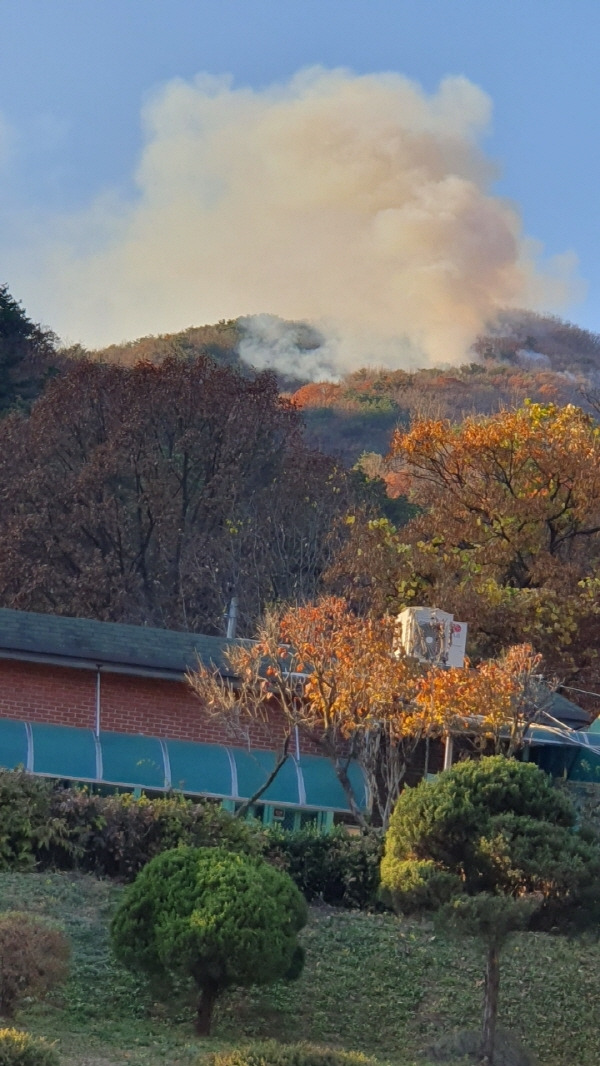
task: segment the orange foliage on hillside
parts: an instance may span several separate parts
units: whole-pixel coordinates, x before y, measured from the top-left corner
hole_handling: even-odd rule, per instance
[[[303,386],[294,393],[291,398],[293,403],[299,408],[324,407],[335,406],[341,395],[342,390],[340,385],[329,382],[312,382]]]

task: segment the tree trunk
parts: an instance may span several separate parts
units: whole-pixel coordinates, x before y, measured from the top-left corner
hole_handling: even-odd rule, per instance
[[[494,1060],[500,977],[499,968],[499,952],[497,944],[493,942],[488,945],[487,952],[484,994],[482,1056],[486,1066],[494,1066]]]
[[[357,803],[353,787],[347,772],[348,763],[344,766],[339,759],[336,759],[334,764],[336,775],[343,789],[349,805],[352,814],[360,826],[365,829],[369,827],[369,823]]]
[[[287,733],[281,751],[277,758],[274,768],[265,780],[252,796],[243,802],[235,813],[234,817],[238,818],[242,818],[253,804],[259,800],[273,782],[281,769],[288,759],[291,734]]]
[[[215,1003],[219,992],[218,986],[215,982],[211,982],[202,986],[198,1004],[195,1025],[195,1029],[198,1036],[210,1036]]]

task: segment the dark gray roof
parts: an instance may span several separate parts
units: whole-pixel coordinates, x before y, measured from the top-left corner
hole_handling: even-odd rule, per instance
[[[199,659],[206,666],[215,665],[225,677],[232,672],[223,657],[225,649],[230,642],[222,638],[155,628],[114,623],[5,609],[0,609],[0,656],[44,660],[61,660],[125,669],[129,672],[159,672],[181,674],[196,667]]]
[[[578,729],[588,726],[592,720],[592,716],[582,708],[557,692],[553,692],[549,709],[549,714],[554,718],[573,729]],[[552,724],[549,720],[547,724]]]
[[[224,652],[230,643],[227,639],[193,633],[29,612],[0,608],[0,658],[22,658],[85,665],[96,665],[132,673],[160,673],[180,676],[197,667],[198,661],[208,667],[214,664],[225,678],[233,674],[224,657]],[[558,693],[553,693],[549,710],[551,716],[573,729],[586,727],[592,718],[585,710]]]

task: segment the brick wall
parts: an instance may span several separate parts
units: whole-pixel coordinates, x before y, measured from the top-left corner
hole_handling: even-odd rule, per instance
[[[3,659],[0,663],[0,717],[78,727],[93,728],[95,717],[95,674],[89,671],[39,665]]]
[[[101,672],[101,730],[142,734],[164,738],[179,739],[199,742],[238,745],[242,742],[204,712],[201,704],[184,682],[153,679]],[[8,660],[0,660],[0,717],[83,728],[94,728],[96,712],[96,671]],[[274,750],[283,738],[282,722],[274,714],[269,722],[253,723],[250,730],[250,743],[257,748]],[[301,743],[301,751],[308,752],[316,750],[305,738]]]

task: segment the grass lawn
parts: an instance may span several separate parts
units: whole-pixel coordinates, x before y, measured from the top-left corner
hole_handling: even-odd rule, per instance
[[[118,886],[89,877],[64,874],[0,874],[0,908],[26,910],[54,919],[63,926],[73,945],[72,976],[65,990],[46,1003],[29,1006],[20,1013],[16,1023],[32,1032],[58,1041],[66,1066],[183,1066],[202,1063],[207,1052],[253,1037],[272,1036],[284,1041],[302,1039],[363,1051],[398,1066],[424,1066],[422,1048],[445,1032],[478,1026],[483,964],[475,944],[439,936],[426,922],[400,921],[394,917],[314,908],[304,936],[308,962],[299,982],[230,995],[222,1004],[212,1040],[198,1041],[193,1036],[190,1005],[167,1008],[153,1000],[148,987],[112,961],[107,936],[108,923],[120,891]],[[569,941],[539,933],[517,936],[507,951],[503,971],[501,1025],[514,1030],[545,1066],[597,1066],[600,1061],[600,1029],[594,1024],[600,956],[600,945],[590,941]]]

